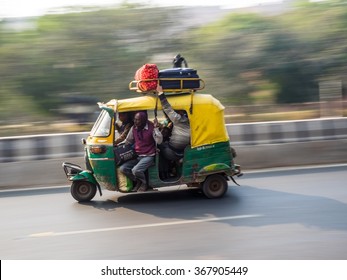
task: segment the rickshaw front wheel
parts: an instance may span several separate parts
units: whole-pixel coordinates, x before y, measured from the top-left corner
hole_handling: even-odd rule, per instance
[[[204,195],[208,198],[219,198],[225,195],[226,191],[227,191],[228,185],[226,178],[221,175],[217,174],[215,174],[207,177],[207,179],[203,182],[202,187],[202,191]]]
[[[96,185],[86,181],[76,181],[72,183],[71,188],[71,194],[73,198],[79,202],[87,202],[94,198],[95,195],[97,190]]]

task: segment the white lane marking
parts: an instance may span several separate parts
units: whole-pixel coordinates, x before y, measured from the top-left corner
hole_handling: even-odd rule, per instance
[[[30,234],[29,237],[36,238],[42,237],[57,236],[72,235],[92,233],[112,231],[126,230],[133,229],[137,229],[155,227],[170,226],[188,224],[201,223],[218,221],[238,219],[253,218],[260,217],[264,215],[238,215],[240,216],[235,216],[219,217],[202,219],[194,220],[183,220],[171,222],[156,223],[148,224],[136,225],[117,227],[104,228],[84,230],[71,231],[61,232],[45,232]]]

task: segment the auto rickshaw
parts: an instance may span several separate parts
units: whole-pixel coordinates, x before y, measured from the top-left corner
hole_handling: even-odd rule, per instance
[[[190,122],[191,134],[190,144],[185,148],[183,158],[176,165],[176,175],[167,179],[161,178],[159,172],[160,158],[158,152],[155,158],[155,163],[148,170],[147,174],[148,184],[152,190],[158,190],[159,188],[185,184],[189,187],[200,189],[207,198],[220,198],[226,193],[229,180],[235,181],[232,177],[242,175],[240,166],[234,163],[233,155],[224,121],[224,107],[218,100],[211,95],[189,91],[185,93],[165,95],[173,109],[186,111]],[[114,155],[115,125],[118,114],[122,112],[128,112],[147,111],[148,115],[152,113],[156,116],[157,112],[161,112],[161,105],[156,94],[147,94],[127,99],[112,100],[106,103],[99,103],[101,111],[87,139],[82,139],[85,147],[86,170],[77,165],[64,162],[63,167],[67,177],[72,182],[71,193],[74,199],[80,202],[85,202],[93,199],[98,189],[102,196],[102,188],[113,191],[128,193],[132,192],[133,183],[122,174],[116,164]]]

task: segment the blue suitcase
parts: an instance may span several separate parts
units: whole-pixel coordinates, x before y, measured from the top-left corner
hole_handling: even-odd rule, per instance
[[[162,86],[163,90],[181,91],[188,90],[197,90],[202,89],[200,82],[202,82],[197,73],[197,70],[190,68],[170,68],[168,69],[160,70],[158,76],[160,85]]]

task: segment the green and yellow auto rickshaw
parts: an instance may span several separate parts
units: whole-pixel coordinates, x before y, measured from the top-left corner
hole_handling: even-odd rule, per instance
[[[158,190],[159,188],[185,184],[189,187],[201,189],[202,193],[209,198],[220,198],[226,193],[229,179],[234,181],[233,177],[242,175],[240,166],[234,163],[233,154],[224,120],[224,107],[217,99],[210,95],[192,92],[167,95],[167,98],[173,109],[186,111],[190,122],[191,134],[190,145],[185,148],[183,158],[176,165],[176,175],[167,179],[161,179],[159,172],[160,158],[158,152],[155,158],[155,164],[148,169],[148,184],[152,190]],[[132,192],[133,183],[120,172],[115,160],[114,149],[114,143],[116,135],[115,126],[119,112],[130,112],[147,111],[149,117],[154,114],[162,112],[160,102],[155,94],[146,94],[133,98],[114,100],[98,105],[102,110],[87,139],[83,139],[85,146],[86,170],[77,165],[64,162],[63,167],[68,178],[72,182],[71,191],[73,198],[80,202],[90,201],[95,195],[98,189],[101,195],[102,188],[113,191],[128,193]]]

